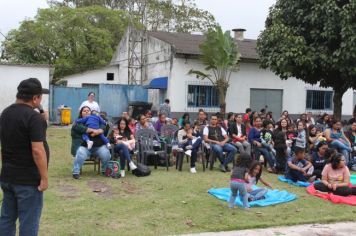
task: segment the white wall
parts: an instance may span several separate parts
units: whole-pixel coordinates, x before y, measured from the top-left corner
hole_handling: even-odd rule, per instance
[[[129,51],[129,43],[128,41],[130,32],[132,31],[133,37],[137,38],[135,49],[135,53],[139,59],[144,58],[144,62],[145,66],[142,71],[143,71],[143,85],[148,85],[152,79],[159,77],[170,77],[171,61],[171,45],[156,38],[146,35],[141,31],[134,30],[129,28],[124,36],[120,42],[111,62],[111,65],[115,65],[119,64],[120,69],[119,72],[120,81],[125,81],[125,83],[128,83],[128,75],[129,65],[128,61]],[[141,65],[140,61],[133,61],[131,65],[138,68],[135,70],[135,79],[139,84],[141,80],[141,69],[138,69]],[[142,36],[145,40],[146,44],[143,44],[143,48],[141,49],[140,39]],[[143,52],[143,56],[141,55]]]
[[[283,105],[282,110],[288,110],[290,114],[298,114],[306,112],[306,90],[314,87],[296,79],[291,78],[287,80],[280,80],[275,74],[268,70],[260,69],[257,63],[240,63],[240,67],[239,71],[232,74],[226,100],[227,105],[226,109],[228,113],[229,111],[243,113],[247,107],[250,107],[250,88],[269,89],[283,89]],[[173,112],[197,111],[198,109],[187,108],[187,90],[188,84],[199,84],[201,81],[192,76],[187,75],[187,72],[191,69],[200,70],[204,70],[204,67],[200,61],[196,59],[192,59],[174,58],[172,74],[168,84],[168,96],[170,99]],[[352,115],[353,90],[349,89],[345,94],[343,98],[343,115]],[[207,111],[218,111],[218,108]],[[210,84],[207,79],[206,83]],[[317,85],[316,89],[320,89]]]
[[[120,81],[119,74],[119,68],[116,66],[109,66],[99,69],[85,72],[68,76],[62,78],[62,80],[66,80],[67,82],[67,86],[70,87],[82,87],[83,82],[84,83],[99,84],[103,83],[108,84],[125,84],[124,81]],[[110,81],[107,80],[107,73],[114,73],[114,80]]]
[[[35,78],[39,79],[41,83],[43,88],[49,88],[50,78],[50,67],[31,66],[19,65],[4,65],[0,64],[0,79],[1,83],[0,90],[1,97],[0,104],[0,113],[8,106],[14,103],[16,99],[17,87],[21,81],[30,78]],[[49,111],[49,95],[43,95],[42,104],[45,110]]]

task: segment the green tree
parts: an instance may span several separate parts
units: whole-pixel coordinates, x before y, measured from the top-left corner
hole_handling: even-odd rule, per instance
[[[196,76],[196,78],[203,80],[207,79],[215,86],[218,92],[219,96],[220,110],[222,114],[225,114],[226,106],[226,96],[229,85],[231,73],[238,71],[238,62],[240,58],[236,42],[234,40],[230,35],[230,31],[223,32],[220,26],[216,27],[208,30],[208,31],[205,35],[205,41],[200,46],[202,54],[201,60],[205,66],[205,72],[192,69],[187,73]]]
[[[175,0],[177,1],[169,0],[61,0],[63,1],[55,0],[47,1],[52,5],[57,5],[73,7],[85,7],[95,5],[106,7],[112,9],[118,9],[127,11],[134,20],[142,23],[146,30],[174,32],[183,32],[187,33],[192,32],[205,32],[209,27],[216,26],[217,24],[212,14],[206,11],[199,9],[194,2],[194,0]]]
[[[260,60],[262,68],[269,68],[283,79],[294,77],[307,83],[314,84],[319,83],[321,87],[332,87],[334,91],[333,104],[334,102],[334,116],[340,120],[342,112],[342,95],[350,88],[356,89],[356,0],[314,0],[316,1],[304,0],[293,1],[287,0],[278,0],[271,9],[266,21],[266,28],[258,38],[257,49],[260,56]]]
[[[129,22],[125,13],[117,10],[113,11],[103,7],[95,6],[75,9],[66,7],[54,7],[40,10],[34,20],[27,20],[23,21],[18,29],[10,31],[2,45],[3,49],[2,58],[11,62],[32,63],[39,64],[41,63],[54,65],[55,69],[55,78],[96,68],[107,65],[110,61],[115,50]]]

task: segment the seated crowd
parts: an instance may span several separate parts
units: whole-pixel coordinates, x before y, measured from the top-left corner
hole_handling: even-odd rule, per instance
[[[125,177],[125,163],[127,162],[131,170],[135,170],[136,166],[132,159],[136,143],[134,135],[138,131],[144,129],[151,129],[163,138],[162,128],[169,124],[177,127],[176,139],[178,148],[190,157],[190,173],[196,173],[196,164],[199,148],[207,157],[209,152],[214,154],[220,164],[219,168],[223,172],[229,171],[229,164],[237,162],[236,156],[244,154],[250,156],[252,160],[268,165],[267,171],[274,173],[284,173],[287,178],[293,181],[307,181],[312,182],[316,179],[321,179],[319,183],[315,185],[316,189],[324,192],[331,191],[336,194],[343,195],[353,194],[355,190],[348,188],[350,173],[348,168],[353,168],[356,142],[356,111],[348,123],[343,123],[327,114],[322,115],[319,119],[314,119],[311,113],[302,114],[295,120],[289,116],[288,111],[284,111],[279,118],[275,120],[272,113],[262,109],[259,113],[247,108],[245,114],[229,113],[226,118],[218,113],[210,115],[210,120],[204,110],[199,110],[196,121],[192,121],[189,113],[185,113],[179,118],[172,117],[168,100],[161,106],[157,117],[152,117],[152,112],[148,111],[144,114],[139,115],[136,120],[125,111],[120,117],[117,123],[108,129],[108,124],[100,119],[91,119],[92,112],[89,106],[81,107],[78,119],[73,126],[71,131],[72,139],[72,147],[71,152],[74,157],[73,170],[73,178],[78,179],[83,162],[92,155],[98,156],[102,164],[102,171],[104,171],[106,163],[112,158],[112,152],[117,153],[120,159],[121,177]]]

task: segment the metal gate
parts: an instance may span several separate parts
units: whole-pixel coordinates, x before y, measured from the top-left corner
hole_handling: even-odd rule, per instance
[[[253,111],[258,111],[258,112],[263,108],[265,108],[267,112],[268,111],[272,111],[274,117],[279,117],[282,111],[283,91],[284,90],[274,89],[250,89],[250,106]]]
[[[80,88],[55,86],[51,87],[50,100],[51,101],[50,108],[50,121],[58,121],[58,107],[63,105],[71,108],[71,121],[75,120],[78,116],[78,110],[82,102],[86,100],[90,91],[96,93],[95,100],[99,104],[101,111],[105,111],[110,117],[117,117],[121,115],[123,111],[128,110],[128,103],[132,101],[140,101],[147,102],[148,98],[148,91],[141,86],[110,84],[100,84],[99,86],[93,87],[84,87]]]

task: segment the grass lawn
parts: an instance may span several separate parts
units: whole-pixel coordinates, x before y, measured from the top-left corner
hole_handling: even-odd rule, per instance
[[[189,165],[185,162],[183,172],[178,172],[172,167],[168,172],[162,167],[155,170],[147,177],[139,178],[127,173],[125,178],[115,179],[101,177],[94,172],[92,166],[84,166],[81,180],[74,180],[71,175],[72,159],[70,152],[70,130],[65,128],[49,128],[48,133],[48,139],[51,150],[50,169],[49,173],[50,181],[50,187],[45,193],[45,202],[41,220],[40,235],[162,235],[214,231],[221,231],[309,223],[322,223],[353,220],[355,219],[356,208],[345,205],[335,205],[307,194],[304,188],[295,187],[279,182],[276,175],[272,175],[264,172],[263,176],[276,188],[288,190],[298,195],[297,200],[285,204],[260,208],[253,208],[248,212],[237,209],[231,210],[227,208],[227,204],[207,194],[207,190],[213,187],[228,187],[229,174],[225,174],[217,170],[202,172],[201,164],[197,164],[198,173],[194,175],[189,173]],[[99,193],[92,191],[98,189],[105,190]]]

